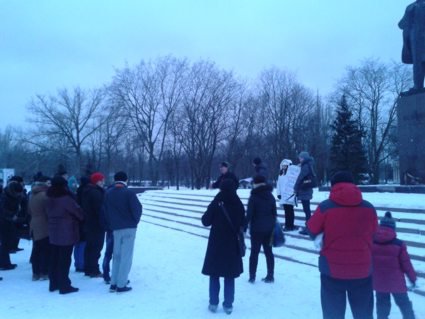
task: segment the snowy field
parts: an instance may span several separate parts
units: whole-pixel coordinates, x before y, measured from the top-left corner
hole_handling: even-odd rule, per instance
[[[136,238],[135,255],[130,279],[133,291],[121,294],[111,293],[101,279],[91,279],[75,272],[72,266],[71,277],[73,285],[80,288],[80,292],[68,295],[48,292],[48,282],[31,282],[31,266],[28,262],[32,243],[24,240],[20,244],[25,250],[12,256],[12,262],[19,264],[17,270],[0,272],[4,280],[0,282],[0,319],[75,318],[202,318],[227,317],[221,309],[217,314],[208,313],[208,277],[202,275],[201,270],[207,242],[208,230],[159,220],[143,215]],[[276,318],[291,319],[306,318],[310,319],[321,318],[319,273],[316,267],[280,259],[276,259],[275,284],[267,284],[257,281],[253,286],[247,282],[248,257],[244,257],[244,273],[236,281],[236,294],[232,318]],[[407,195],[406,199],[396,195],[371,194],[375,200],[374,204],[382,206],[388,201],[398,201],[397,208],[403,204],[411,208],[424,208],[424,195]],[[278,254],[315,264],[317,259],[314,255],[284,247],[274,250]],[[425,299],[420,295],[409,293],[418,319],[425,318]],[[260,256],[257,278],[262,278],[266,273],[264,256]],[[393,305],[390,319],[402,318],[397,307]],[[328,196],[318,192],[313,200],[318,201]],[[152,214],[148,203],[144,203],[146,215]],[[213,197],[214,192],[193,192],[194,195],[208,194]],[[248,191],[242,191],[240,197],[247,197]],[[310,242],[306,241],[302,245],[311,248]],[[296,240],[288,237],[288,245]],[[348,308],[346,318],[352,318]],[[423,201],[417,200],[415,196],[421,196]],[[191,223],[200,224],[196,219]],[[188,204],[182,208],[189,208]]]

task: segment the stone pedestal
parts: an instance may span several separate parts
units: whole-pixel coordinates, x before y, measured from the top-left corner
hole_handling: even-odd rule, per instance
[[[424,184],[425,180],[425,93],[412,94],[414,95],[401,96],[399,100],[397,112],[398,118],[398,133],[400,172],[400,180],[401,184]],[[409,173],[412,177],[405,174]]]

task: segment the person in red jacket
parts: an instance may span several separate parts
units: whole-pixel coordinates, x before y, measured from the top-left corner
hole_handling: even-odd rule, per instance
[[[390,212],[386,212],[385,216],[381,221],[377,233],[375,234],[373,248],[373,287],[376,292],[377,319],[388,319],[391,308],[391,293],[398,307],[399,307],[404,319],[414,319],[415,317],[411,301],[409,300],[405,278],[405,273],[413,286],[415,286],[417,277],[407,252],[406,244],[402,241],[398,239],[395,230],[396,224]]]
[[[315,212],[307,223],[308,230],[313,237],[323,233],[323,242],[319,258],[319,270],[321,274],[321,300],[323,319],[329,319],[344,318],[345,314],[347,296],[354,319],[373,319],[372,261],[372,252],[373,236],[378,226],[376,211],[372,204],[364,200],[360,190],[353,182],[353,177],[349,171],[339,171],[331,178],[331,189],[329,199],[320,203]]]

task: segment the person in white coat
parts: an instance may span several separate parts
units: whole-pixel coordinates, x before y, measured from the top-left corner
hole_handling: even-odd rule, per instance
[[[279,200],[279,204],[283,206],[285,215],[285,224],[284,231],[292,231],[298,229],[294,224],[295,215],[294,214],[294,208],[295,200],[294,196],[289,195],[284,192],[285,186],[289,183],[287,174],[288,168],[293,162],[289,159],[283,159],[280,165],[280,169],[277,184],[277,197]]]

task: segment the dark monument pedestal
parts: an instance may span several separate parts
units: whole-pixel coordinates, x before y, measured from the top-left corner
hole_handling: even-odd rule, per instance
[[[399,163],[400,169],[400,180],[401,184],[424,184],[425,180],[425,93],[419,93],[400,97],[397,110],[398,120]]]

